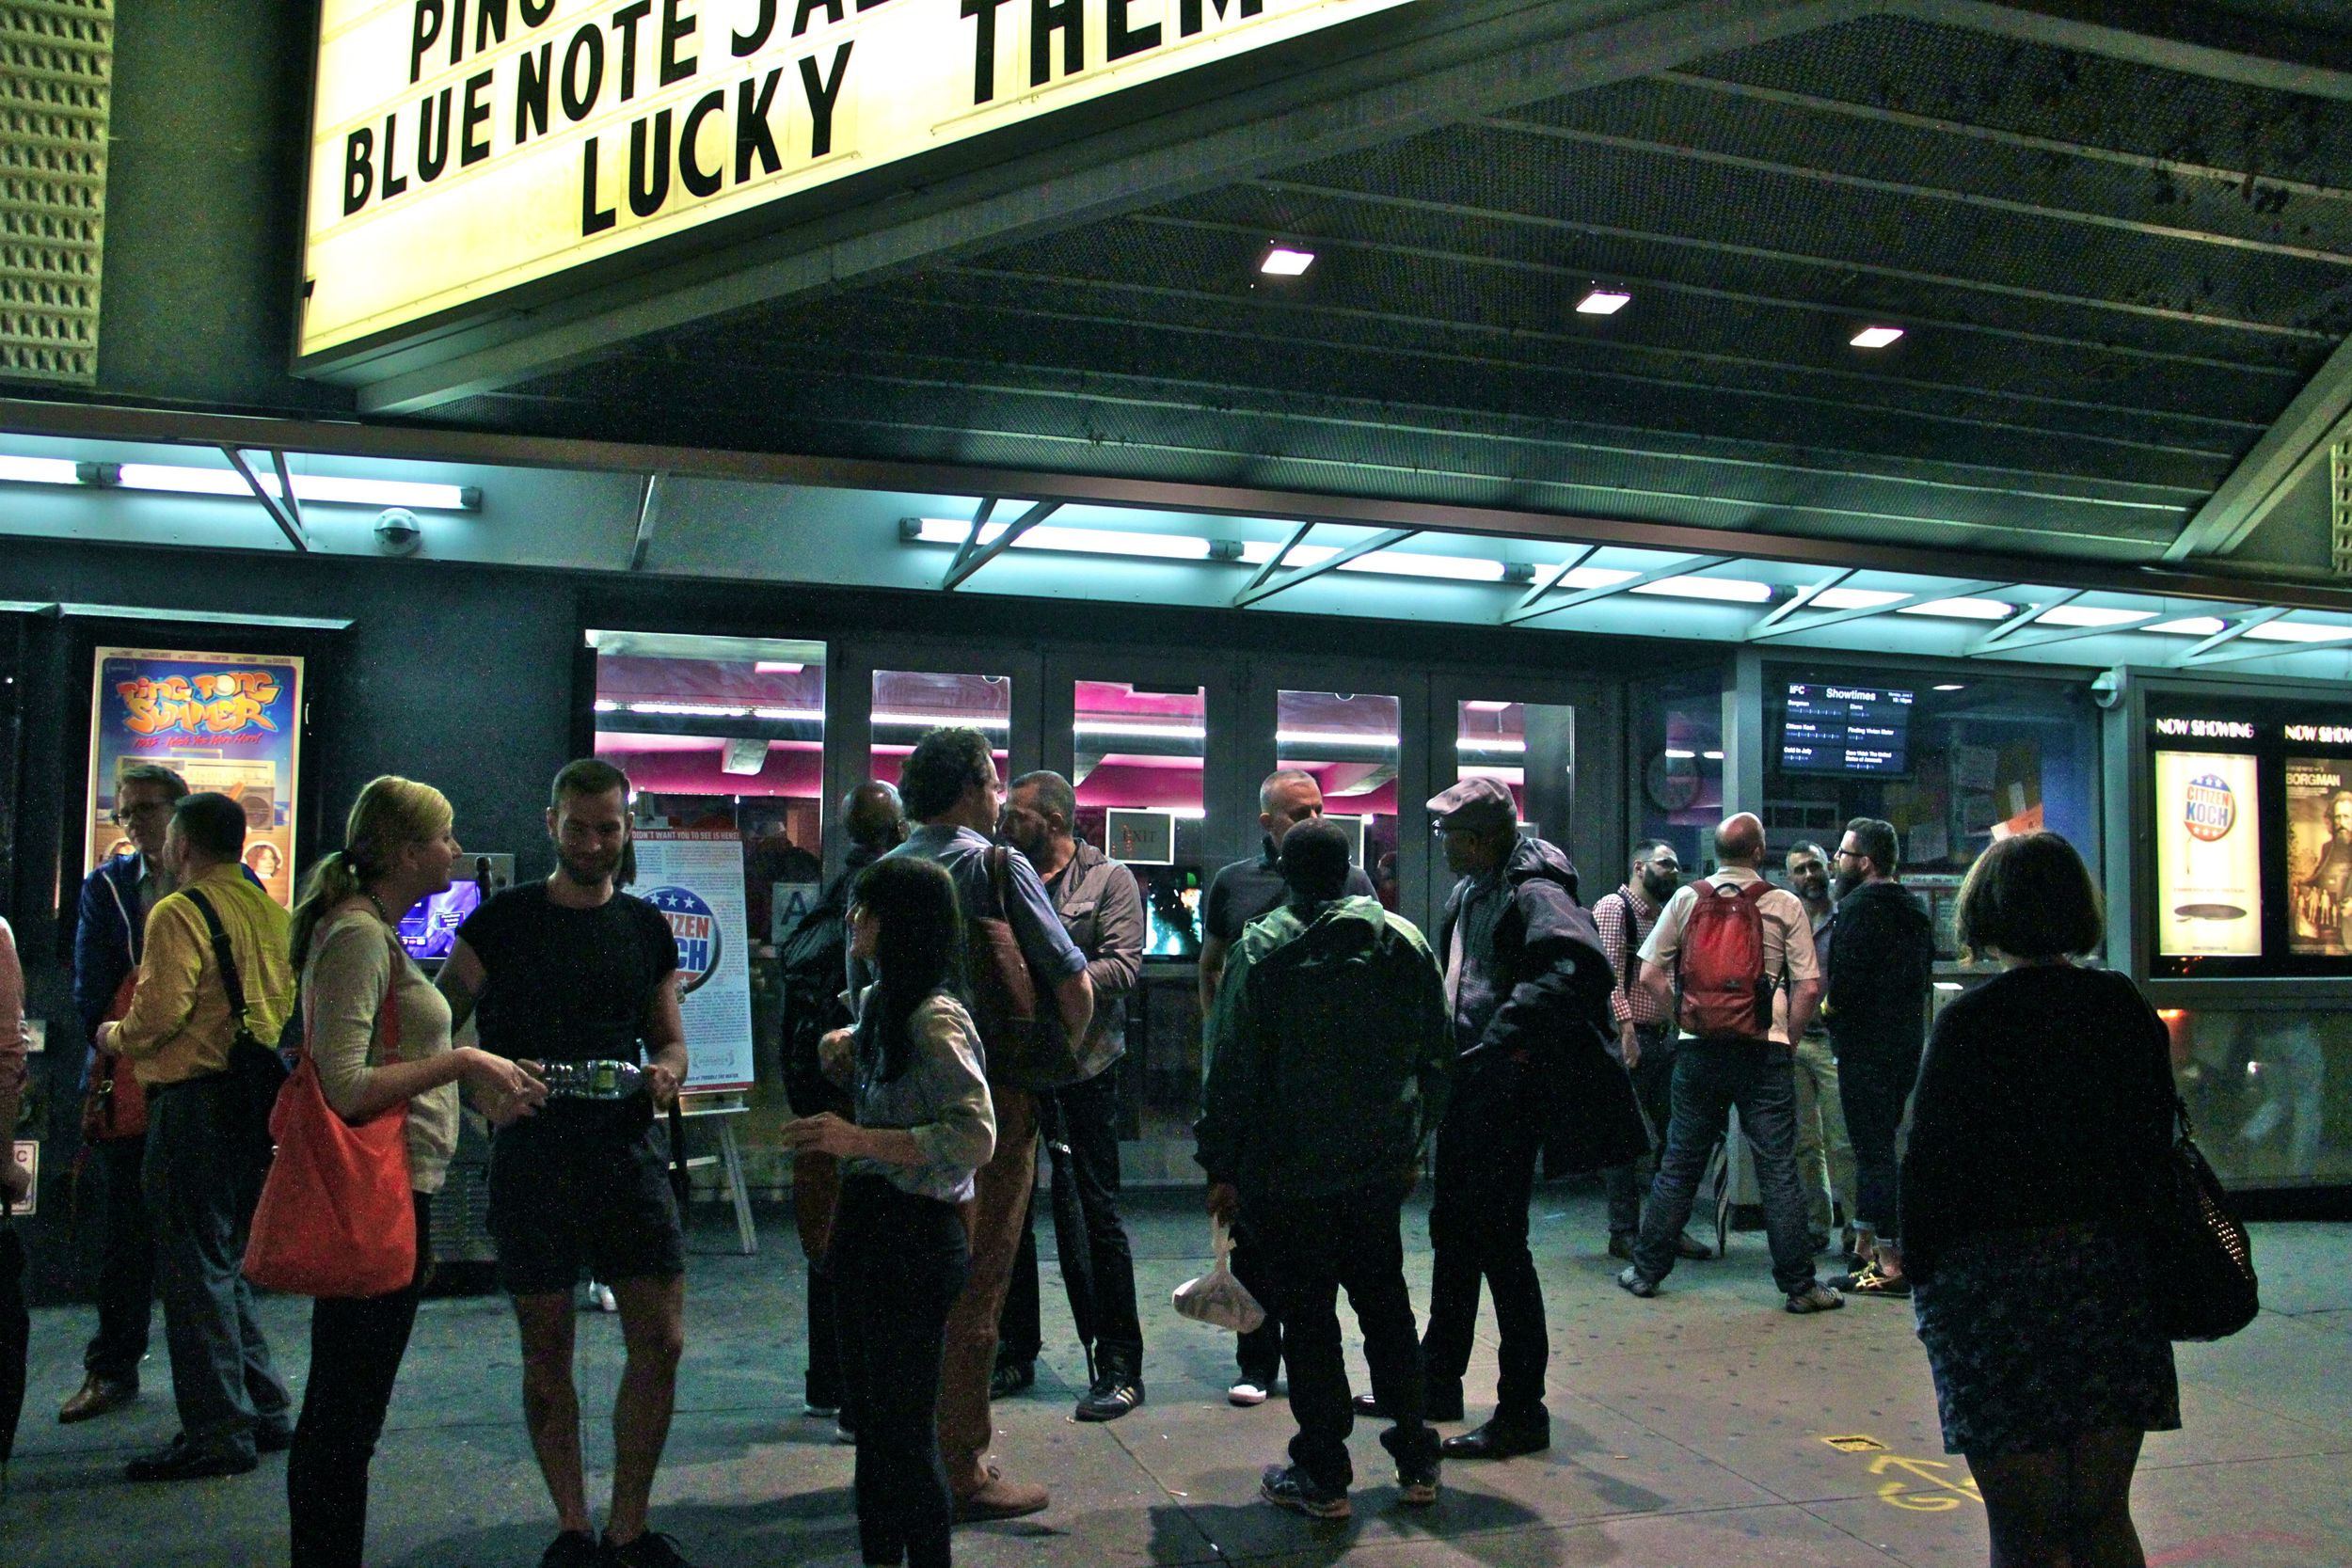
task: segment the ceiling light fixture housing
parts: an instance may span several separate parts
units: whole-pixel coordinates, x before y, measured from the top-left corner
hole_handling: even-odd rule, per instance
[[[1271,245],[1260,262],[1259,270],[1263,275],[1280,277],[1296,277],[1304,275],[1316,260],[1313,252],[1276,244]]]
[[[1631,297],[1629,293],[1595,286],[1575,307],[1576,313],[1602,316],[1613,315],[1629,304]]]
[[[1851,345],[1858,349],[1871,350],[1889,346],[1904,336],[1904,328],[1875,325],[1864,326],[1850,339]]]

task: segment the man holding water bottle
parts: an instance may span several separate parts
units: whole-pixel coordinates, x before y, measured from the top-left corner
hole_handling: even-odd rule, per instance
[[[547,880],[502,891],[466,918],[439,981],[458,1026],[473,1015],[485,1051],[544,1066],[550,1094],[543,1107],[494,1118],[488,1222],[498,1248],[500,1282],[513,1296],[521,1340],[525,1418],[563,1532],[546,1548],[542,1568],[614,1563],[626,1568],[683,1568],[675,1542],[646,1526],[648,1495],[667,1435],[683,1338],[684,1236],[654,1115],[674,1103],[687,1070],[675,938],[665,916],[620,889],[632,873],[628,777],[601,760],[569,763],[555,778],[546,821],[560,863]],[[614,1496],[601,1545],[586,1504],[573,1371],[574,1290],[582,1268],[614,1291],[628,1354],[616,1402]]]

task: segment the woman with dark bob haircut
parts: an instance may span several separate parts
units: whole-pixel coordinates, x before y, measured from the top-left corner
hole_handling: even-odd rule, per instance
[[[795,1151],[821,1152],[840,1158],[841,1187],[830,1250],[845,1410],[856,1432],[855,1503],[865,1564],[947,1568],[953,1504],[936,1437],[936,1407],[948,1313],[964,1285],[969,1260],[961,1206],[974,1198],[974,1174],[994,1151],[995,1125],[976,1028],[960,996],[961,927],[955,888],[945,869],[926,859],[897,855],[874,862],[854,881],[848,913],[851,958],[871,962],[880,978],[859,997],[857,1024],[826,1037],[819,1049],[827,1074],[852,1093],[854,1122],[828,1113],[787,1123],[784,1138]]]
[[[2144,1433],[2181,1425],[2172,1350],[2149,1301],[2148,1257],[2140,1227],[2153,1175],[2170,1144],[2175,1101],[2166,1029],[2127,977],[2077,965],[2105,937],[2100,899],[2083,862],[2064,837],[2038,832],[1995,842],[1972,866],[1959,895],[1959,940],[1976,955],[1998,959],[2001,974],[1947,1006],[1935,1022],[1915,1086],[1909,1145],[1900,1170],[1900,1219],[1918,1334],[1931,1362],[1947,1450],[1965,1454],[1986,1504],[1994,1568],[2137,1568],[2145,1560],[2129,1511],[2129,1492]]]

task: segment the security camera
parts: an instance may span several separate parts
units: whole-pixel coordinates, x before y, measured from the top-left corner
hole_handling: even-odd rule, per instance
[[[2127,676],[2121,667],[2105,672],[2094,677],[2090,684],[2090,690],[2093,701],[2101,709],[2113,709],[2122,701]]]
[[[421,524],[416,515],[405,508],[393,507],[381,512],[375,521],[374,531],[383,549],[389,553],[405,554],[416,550],[421,539]]]

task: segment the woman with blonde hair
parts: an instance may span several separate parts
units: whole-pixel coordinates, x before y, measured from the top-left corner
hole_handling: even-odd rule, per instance
[[[437,788],[408,779],[383,775],[364,786],[348,816],[344,848],[326,856],[307,877],[292,923],[292,954],[300,971],[307,1043],[326,1101],[349,1123],[359,1124],[406,1103],[405,1149],[416,1210],[417,1264],[407,1287],[378,1297],[318,1299],[314,1304],[309,1381],[289,1459],[287,1483],[294,1568],[357,1568],[362,1559],[369,1465],[411,1330],[430,1259],[428,1204],[445,1178],[459,1129],[458,1083],[468,1084],[494,1120],[527,1114],[545,1096],[545,1085],[511,1061],[473,1048],[452,1049],[451,1009],[398,941],[398,919],[421,899],[447,890],[460,854],[449,801]]]

